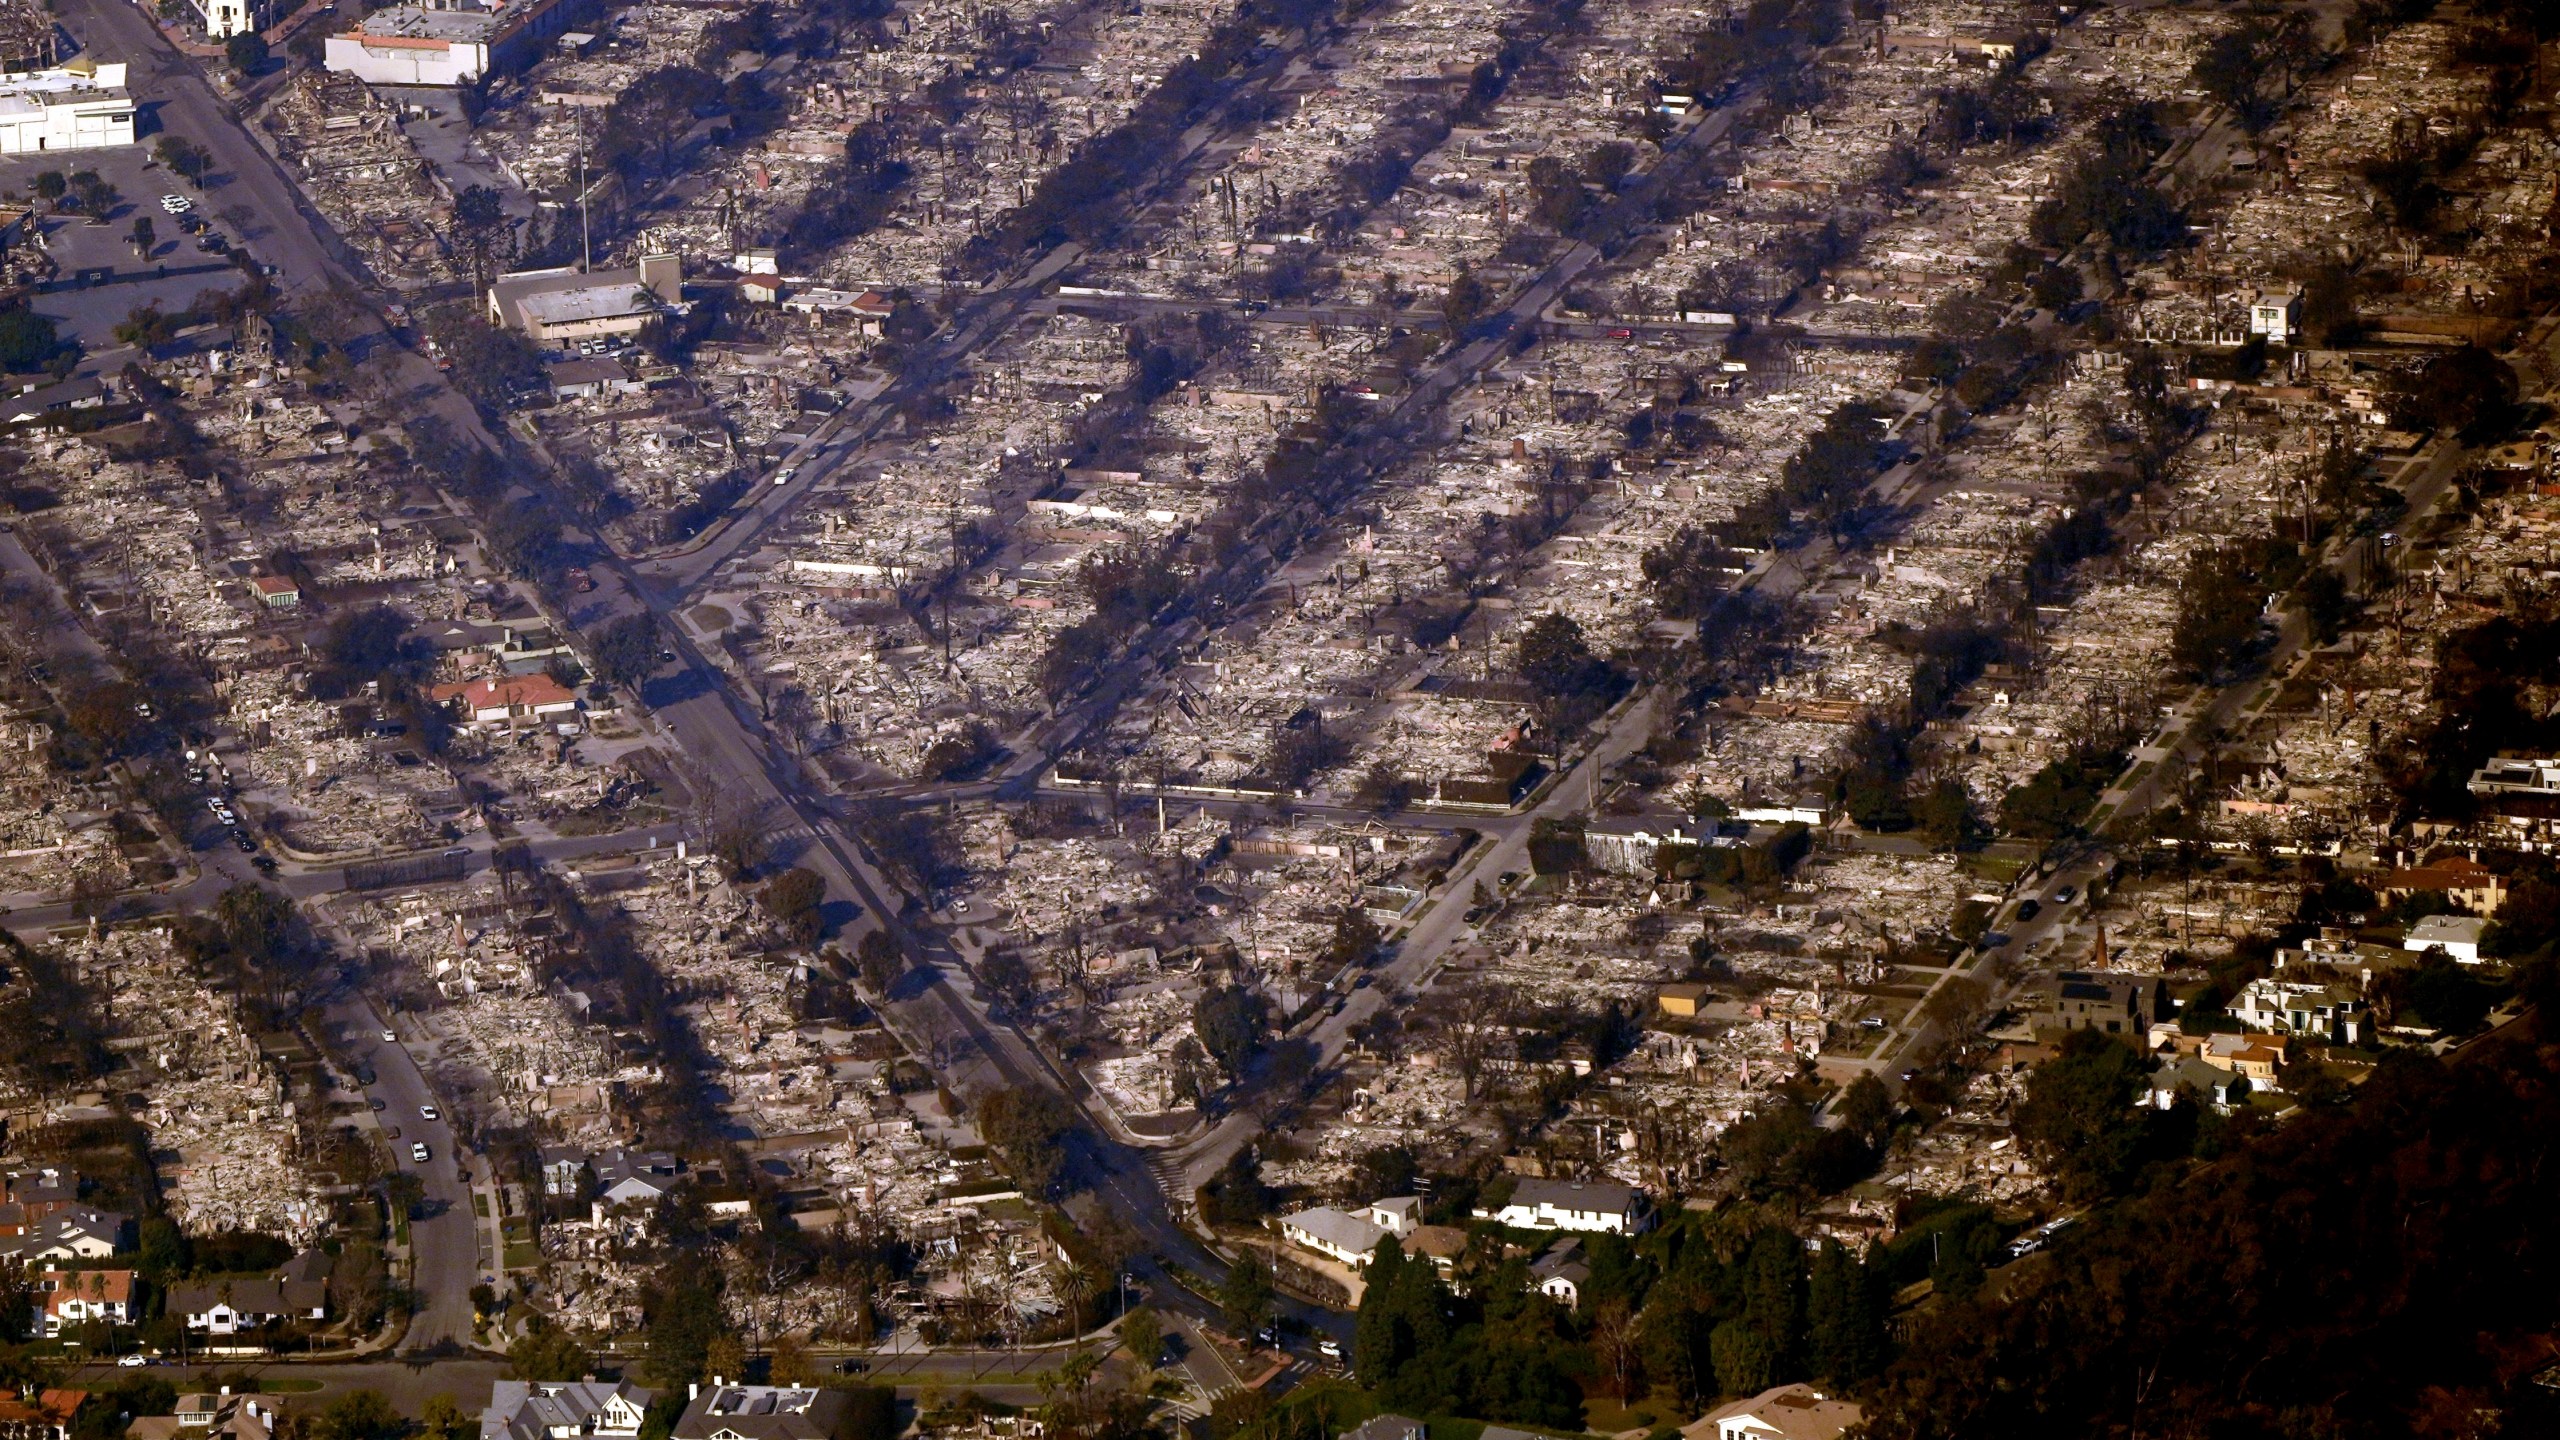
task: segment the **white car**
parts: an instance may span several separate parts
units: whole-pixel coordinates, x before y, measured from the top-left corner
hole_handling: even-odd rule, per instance
[[[381,1033],[381,1037],[384,1043],[394,1044],[398,1043],[396,1032],[386,1027]]]
[[[786,464],[774,473],[773,482],[777,487],[788,483],[796,474],[796,466]]]
[[[433,1105],[421,1105],[419,1111],[422,1120],[434,1121],[439,1118],[437,1110]]]
[[[149,1357],[137,1352],[122,1356],[116,1362],[118,1366],[125,1368],[135,1368],[149,1366],[152,1362]]]
[[[174,215],[184,214],[193,208],[192,200],[182,195],[168,194],[160,197],[160,203],[165,212]]]
[[[413,1162],[422,1164],[428,1161],[430,1153],[428,1148],[423,1142],[413,1142],[410,1151]]]

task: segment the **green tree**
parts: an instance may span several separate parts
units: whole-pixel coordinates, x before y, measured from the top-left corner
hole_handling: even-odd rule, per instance
[[[142,1221],[139,1227],[136,1266],[141,1275],[156,1285],[163,1286],[184,1274],[187,1268],[187,1253],[183,1235],[175,1223],[164,1216],[153,1216]]]
[[[1517,668],[1522,678],[1548,699],[1584,697],[1606,688],[1611,679],[1607,665],[1592,652],[1577,621],[1556,611],[1532,619],[1518,642]]]
[[[1211,987],[1194,1003],[1194,1033],[1204,1049],[1220,1065],[1231,1081],[1239,1079],[1260,1049],[1269,1020],[1267,1001],[1259,994],[1233,984]]]
[[[244,77],[253,75],[265,67],[270,57],[269,49],[264,39],[255,32],[245,32],[231,36],[225,43],[224,52],[226,61],[234,71]]]
[[[898,1415],[897,1392],[893,1387],[883,1384],[856,1384],[835,1387],[845,1398],[844,1409],[828,1440],[896,1440],[904,1427]]]
[[[359,1389],[337,1398],[321,1413],[314,1428],[318,1440],[399,1440],[408,1430],[407,1421],[380,1393],[370,1389]]]
[[[1218,1296],[1222,1312],[1229,1324],[1248,1334],[1258,1331],[1270,1316],[1277,1292],[1270,1261],[1259,1250],[1244,1248],[1230,1266],[1219,1287]]]
[[[643,1371],[654,1384],[679,1389],[707,1378],[712,1345],[726,1335],[726,1322],[719,1295],[712,1282],[689,1273],[664,1284],[645,1298]]]
[[[1884,1314],[1873,1276],[1837,1241],[1826,1243],[1813,1265],[1808,1287],[1807,1310],[1808,1361],[1814,1374],[1838,1386],[1855,1386],[1877,1373],[1887,1356]]]
[[[2126,1040],[2085,1028],[2067,1033],[2054,1057],[2041,1064],[2029,1078],[2027,1098],[2017,1114],[2017,1129],[2025,1142],[2069,1196],[2082,1200],[2119,1192],[2131,1182],[2142,1157],[2146,1129],[2133,1101],[2146,1083],[2147,1066]]]
[[[2520,384],[2511,365],[2484,347],[2467,344],[2397,373],[2385,392],[2385,406],[2395,425],[2422,433],[2449,432],[2474,445],[2496,438],[2514,419]]]
[[[1874,1074],[1861,1074],[1842,1095],[1835,1110],[1843,1127],[1871,1147],[1880,1146],[1890,1133],[1896,1116],[1896,1104],[1885,1086]]]
[[[1048,1195],[1058,1183],[1065,1164],[1065,1141],[1075,1125],[1063,1099],[1043,1087],[1009,1087],[990,1094],[980,1105],[978,1121],[981,1136],[997,1151],[1007,1170],[1028,1194]]]
[[[1979,825],[1969,790],[1960,778],[1949,776],[1937,780],[1922,793],[1914,809],[1914,819],[1920,834],[1935,850],[1951,850],[1961,848],[1976,837]]]
[[[825,882],[818,874],[803,867],[793,867],[770,881],[759,894],[759,901],[791,945],[803,948],[814,946],[823,933],[824,921]]]
[[[864,935],[857,947],[857,964],[864,982],[877,994],[886,996],[907,971],[907,960],[903,947],[886,929],[874,929]]]
[[[596,1370],[597,1359],[569,1332],[538,1316],[506,1352],[513,1377],[528,1381],[571,1381]]]
[[[43,366],[61,347],[54,321],[20,304],[0,311],[0,368],[15,373],[30,372]]]
[[[1419,1178],[1419,1168],[1413,1150],[1408,1146],[1396,1144],[1373,1147],[1361,1153],[1353,1162],[1349,1184],[1354,1200],[1366,1201],[1414,1194]]]
[[[1710,1335],[1711,1360],[1719,1392],[1726,1395],[1754,1395],[1768,1388],[1777,1376],[1776,1356],[1766,1336],[1737,1318],[1717,1324]]]
[[[1121,1320],[1118,1331],[1119,1340],[1134,1362],[1144,1370],[1153,1370],[1162,1357],[1165,1334],[1162,1322],[1152,1310],[1138,1307],[1130,1310]]]
[[[631,685],[647,677],[658,666],[659,640],[656,619],[645,611],[618,617],[586,632],[584,649],[599,678],[611,685]]]
[[[1453,339],[1460,336],[1489,310],[1497,297],[1472,268],[1464,268],[1454,277],[1443,298],[1442,313]]]
[[[466,1440],[466,1436],[476,1433],[476,1425],[469,1423],[460,1406],[450,1394],[439,1392],[429,1396],[422,1406],[419,1420],[420,1440]]]
[[[211,156],[204,148],[182,137],[164,134],[155,144],[155,155],[161,164],[191,184],[200,181],[211,167]]]
[[[1000,1004],[1017,1011],[1027,1006],[1036,995],[1036,976],[1028,962],[1019,951],[1006,947],[989,951],[979,964],[979,978],[989,994]]]
[[[2229,673],[2243,661],[2256,637],[2267,590],[2244,546],[2226,543],[2198,553],[2190,562],[2179,595],[2179,608],[2170,637],[2170,658],[2185,672],[2206,677]]]

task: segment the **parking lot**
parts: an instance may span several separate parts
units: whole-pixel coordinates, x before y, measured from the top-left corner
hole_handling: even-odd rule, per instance
[[[155,303],[164,311],[182,310],[202,291],[234,289],[241,277],[228,255],[207,245],[236,246],[247,214],[225,200],[226,177],[214,174],[202,187],[190,185],[151,159],[151,141],[133,146],[10,158],[0,162],[0,191],[31,199],[41,173],[95,171],[119,197],[100,223],[78,214],[40,216],[42,244],[60,270],[57,279],[38,290],[32,308],[56,320],[63,334],[94,352],[117,347],[114,331],[133,311]],[[136,218],[150,218],[155,236],[149,257],[139,255],[131,239]],[[163,195],[180,195],[190,207],[181,215],[162,206]],[[204,234],[188,234],[184,219],[201,221]]]

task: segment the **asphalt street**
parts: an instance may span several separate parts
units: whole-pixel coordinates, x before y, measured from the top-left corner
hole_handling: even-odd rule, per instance
[[[326,1005],[323,1014],[342,1055],[371,1069],[376,1081],[365,1088],[368,1098],[385,1102],[377,1117],[384,1127],[397,1168],[419,1177],[427,1199],[409,1225],[415,1266],[413,1282],[424,1304],[413,1316],[399,1349],[404,1353],[471,1344],[473,1311],[467,1294],[474,1285],[497,1278],[487,1264],[466,1175],[469,1158],[460,1154],[441,1099],[434,1094],[405,1041],[416,1034],[360,996],[343,996]],[[413,1157],[412,1145],[427,1146],[427,1159]],[[427,1107],[435,1107],[438,1119],[423,1118]]]

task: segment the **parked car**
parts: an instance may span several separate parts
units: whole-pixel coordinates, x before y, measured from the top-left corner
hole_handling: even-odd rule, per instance
[[[439,1117],[437,1110],[433,1105],[421,1105],[419,1111],[421,1118],[428,1121],[436,1121]]]
[[[413,1162],[422,1164],[428,1161],[430,1154],[428,1147],[422,1142],[413,1142],[410,1148],[410,1152]]]

